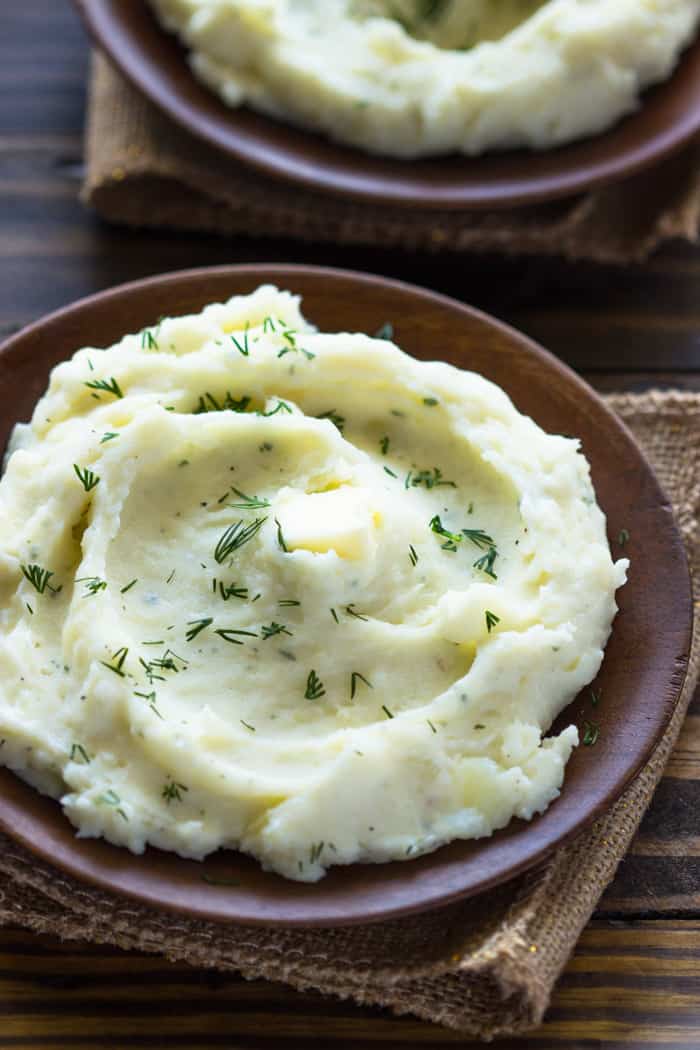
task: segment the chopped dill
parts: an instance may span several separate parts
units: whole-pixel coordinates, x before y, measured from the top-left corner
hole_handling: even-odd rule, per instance
[[[28,581],[36,590],[39,594],[43,594],[47,588],[56,595],[62,589],[62,585],[56,588],[49,583],[50,578],[55,574],[51,571],[43,568],[37,564],[33,564],[25,565],[21,563],[20,568],[23,574]]]
[[[86,765],[91,762],[91,758],[85,748],[80,743],[73,743],[71,748],[69,760],[77,762],[77,756],[82,759],[82,763]]]
[[[278,519],[276,517],[274,520],[277,527],[277,541],[280,548],[283,552],[288,553],[288,548],[285,541],[281,525]]]
[[[206,617],[201,619],[187,622],[188,629],[186,633],[186,640],[189,642],[193,641],[200,633],[212,624],[213,618]]]
[[[339,622],[339,619],[335,609],[331,607],[330,611],[333,618],[336,624],[340,623]]]
[[[314,864],[319,861],[323,851],[325,844],[323,841],[317,843],[312,845],[310,849],[310,863]]]
[[[149,328],[145,328],[141,333],[141,349],[152,349],[159,350],[159,345],[156,336],[154,336],[153,331]],[[156,329],[158,332],[159,326]]]
[[[395,717],[394,715],[386,705],[382,705],[382,709],[388,719],[392,719]]]
[[[261,509],[270,508],[270,501],[256,496],[248,496],[240,490],[232,486],[231,490],[242,502],[229,504],[232,508],[241,509]]]
[[[354,603],[345,607],[345,611],[350,615],[355,618],[362,621],[367,622],[369,618],[357,612],[354,608]]]
[[[162,715],[156,707],[156,691],[151,691],[150,693],[146,693],[135,691],[133,695],[146,700],[150,709],[156,716],[162,720],[164,720]]]
[[[118,437],[120,435],[116,432],[105,432],[100,440],[100,444],[105,443],[109,441]]]
[[[301,605],[300,601],[292,599],[283,599],[278,601],[278,605],[281,607],[297,607]]]
[[[73,464],[74,471],[87,493],[97,486],[100,480],[100,478],[88,468],[81,468],[78,464]]]
[[[436,734],[437,730],[435,726],[431,720],[427,719],[426,721],[430,728],[433,733]]]
[[[169,779],[164,786],[161,793],[161,797],[165,799],[168,805],[173,801],[182,801],[182,792],[188,792],[188,787],[181,783]]]
[[[85,583],[87,593],[82,597],[86,598],[97,594],[99,591],[107,589],[107,581],[103,580],[98,577],[86,577],[84,578],[77,578],[74,583]]]
[[[285,402],[281,400],[278,400],[276,407],[268,412],[259,412],[257,414],[263,417],[268,418],[277,414],[280,412],[292,413],[291,407]]]
[[[111,394],[117,398],[123,398],[123,393],[117,381],[114,377],[110,377],[109,380],[102,380],[86,381],[84,385],[94,391],[103,391]],[[99,398],[99,394],[94,396]]]
[[[214,555],[216,562],[221,564],[232,554],[255,536],[266,521],[267,517],[262,517],[245,526],[241,519],[227,528],[216,544]]]
[[[125,677],[125,673],[122,669],[128,653],[128,648],[122,647],[115,652],[111,658],[111,662],[99,661],[102,665],[116,674],[121,677]]]
[[[485,573],[495,580],[497,576],[493,570],[496,557],[497,557],[497,551],[495,547],[491,546],[485,554],[473,563],[474,568]]]
[[[413,545],[409,545],[409,558],[413,567],[417,565],[418,559],[419,561],[418,555]]]
[[[304,695],[306,700],[315,700],[325,695],[325,689],[315,670],[311,669],[307,678],[305,694]]]
[[[467,539],[480,549],[484,549],[488,547],[494,547],[495,545],[494,541],[491,536],[480,529],[473,530],[471,529],[462,529],[461,532]]]
[[[485,610],[485,620],[487,628],[488,633],[491,633],[493,627],[497,625],[500,621],[500,617],[495,614],[489,610]]]
[[[386,455],[388,451],[390,443],[389,437],[385,435],[380,441],[380,448],[383,455]]]
[[[243,342],[239,342],[235,335],[230,334],[230,337],[236,349],[245,357],[249,356],[249,345],[248,336],[250,324],[247,322],[244,329]]]
[[[284,634],[288,636],[293,636],[293,633],[287,629],[286,625],[280,624],[273,621],[273,622],[266,626],[266,625],[261,626],[262,640],[266,640],[277,635]]]
[[[396,479],[398,476],[395,472],[385,465],[383,468],[384,472],[388,474],[390,476]]]
[[[120,593],[124,594],[134,586],[138,582],[137,578],[135,578],[132,580],[120,590]]]
[[[340,433],[343,433],[345,422],[345,418],[341,416],[333,409],[331,409],[316,416],[317,419],[327,419],[336,426]]]
[[[432,397],[424,397],[423,402],[426,406],[431,407],[437,406],[439,403],[439,399]]]
[[[351,689],[350,696],[351,700],[354,699],[357,689],[357,682],[359,681],[372,690],[373,687],[370,681],[359,672],[351,672]]]
[[[240,637],[258,637],[257,632],[239,629],[216,629],[214,633],[230,644],[243,645],[244,643],[238,639]]]
[[[253,732],[256,732],[256,728],[254,726],[242,719],[240,719],[241,724],[247,728],[249,730]]]
[[[218,580],[218,590],[221,597],[225,602],[231,597],[243,600],[247,600],[249,596],[249,591],[247,587],[238,587],[235,582],[227,585]],[[213,578],[213,591],[217,592],[217,580]]]
[[[600,726],[596,723],[586,720],[583,724],[584,732],[582,742],[584,746],[593,746],[599,738],[600,730]]]
[[[436,487],[445,486],[456,488],[457,486],[455,482],[443,478],[441,470],[435,467],[430,470],[426,469],[414,472],[409,470],[403,486],[407,489],[411,487],[417,487],[422,485],[429,489]]]
[[[619,546],[624,547],[628,542],[630,538],[630,532],[625,528],[620,530],[618,537],[618,542]]]

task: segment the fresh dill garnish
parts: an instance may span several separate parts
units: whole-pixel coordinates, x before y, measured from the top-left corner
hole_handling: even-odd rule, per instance
[[[277,541],[280,548],[283,552],[288,553],[288,548],[285,541],[281,525],[278,519],[276,517],[274,520],[277,527]]]
[[[162,675],[156,674],[156,670],[170,671],[176,674],[187,669],[189,662],[185,659],[179,656],[170,649],[166,649],[162,657],[146,661],[139,657],[139,661],[143,668],[149,680],[149,684],[152,684],[154,679],[161,681],[165,680]]]
[[[394,337],[394,328],[391,322],[386,322],[374,333],[374,338],[392,341]]]
[[[156,707],[156,691],[151,691],[150,693],[146,693],[135,691],[133,695],[146,700],[150,709],[156,716],[162,720],[164,720],[162,715]]]
[[[431,720],[427,719],[426,721],[430,728],[433,733],[436,734],[437,730],[435,726]]]
[[[286,625],[280,624],[273,621],[273,622],[268,625],[261,625],[262,640],[266,640],[274,636],[282,634],[289,636],[293,636],[293,633],[287,629]]]
[[[112,807],[116,807],[117,812],[125,821],[129,821],[127,815],[121,807],[121,798],[113,789],[109,789],[103,794],[97,797],[97,803],[102,803]]]
[[[250,324],[247,322],[245,326],[242,343],[241,344],[234,334],[230,334],[231,340],[238,351],[244,356],[249,356],[249,345],[248,336]]]
[[[431,407],[437,406],[439,403],[439,399],[432,397],[424,397],[423,402],[426,406]]]
[[[357,682],[360,681],[369,688],[373,688],[371,682],[359,672],[351,672],[351,687],[350,696],[351,700],[354,699],[357,689]]]
[[[492,628],[500,622],[500,618],[495,614],[489,610],[485,610],[485,620],[487,628],[488,633],[491,633]]]
[[[325,844],[323,841],[311,845],[309,858],[312,865],[318,862],[322,854]]]
[[[125,673],[122,669],[128,653],[128,648],[122,647],[115,652],[111,658],[111,662],[99,661],[102,665],[116,674],[121,677],[125,677]]]
[[[315,700],[325,695],[325,689],[321,681],[313,668],[308,674],[305,693],[305,699],[310,700]]]
[[[235,582],[227,585],[218,580],[218,588],[220,596],[225,601],[232,597],[243,600],[247,600],[249,596],[249,591],[247,587],[238,587]],[[213,591],[216,592],[217,588],[217,580],[213,579]]]
[[[480,723],[475,723],[473,727],[473,729],[478,731],[483,730],[487,727],[484,724]]]
[[[96,594],[100,591],[107,589],[107,581],[103,580],[98,577],[86,577],[84,578],[77,578],[74,583],[85,583],[87,593],[83,597],[87,598]]]
[[[281,400],[278,400],[276,407],[268,412],[263,411],[258,413],[257,414],[263,417],[268,418],[275,415],[280,412],[292,413],[292,408],[285,402]]]
[[[187,641],[190,642],[194,640],[201,632],[211,625],[213,618],[206,617],[201,619],[187,622],[188,629],[185,636]]]
[[[221,404],[210,392],[206,391],[203,395],[200,395],[198,403],[192,414],[201,414],[213,411],[223,411],[228,410],[236,412],[245,412],[250,404],[252,399],[248,396],[244,396],[239,399],[235,399],[228,390]]]
[[[73,743],[70,752],[70,761],[77,761],[77,756],[81,757],[83,764],[87,764],[91,763],[91,758],[85,748],[80,743]]]
[[[594,746],[598,739],[600,732],[600,726],[596,723],[586,720],[583,724],[584,732],[582,742],[584,746]]]
[[[239,640],[239,636],[244,637],[258,637],[257,632],[239,629],[216,629],[214,633],[220,637],[225,641],[231,644],[242,645],[245,643]]]
[[[123,398],[123,393],[117,381],[114,377],[110,377],[109,380],[102,380],[86,381],[84,385],[90,389],[97,391],[103,391],[111,394],[117,398]]]
[[[166,580],[166,584],[168,584],[172,582],[172,581],[175,577],[176,573],[176,569],[174,567]]]
[[[135,578],[132,580],[120,590],[120,593],[123,594],[129,590],[139,581]]]
[[[20,562],[20,568],[23,574],[30,584],[36,589],[39,594],[43,594],[48,587],[49,591],[55,594],[59,593],[63,586],[53,587],[49,582],[50,578],[55,574],[51,571],[43,568],[37,564],[33,564],[25,565]]]
[[[87,493],[97,486],[100,480],[100,478],[88,468],[81,468],[78,464],[73,464],[74,471]]]
[[[354,603],[345,607],[345,611],[350,615],[355,618],[362,621],[367,622],[369,618],[357,612],[354,608]]]
[[[436,467],[430,469],[426,469],[414,472],[409,471],[404,482],[404,486],[407,490],[411,487],[425,486],[428,489],[442,486],[457,487],[455,482],[443,478],[441,470]]]
[[[625,528],[620,530],[618,537],[618,542],[619,546],[624,547],[630,539],[630,535],[629,531]]]
[[[337,625],[339,623],[339,619],[335,609],[331,607],[330,611],[333,618]]]
[[[389,437],[385,435],[380,441],[380,448],[383,455],[386,455],[388,451],[390,443]]]
[[[116,432],[105,432],[100,440],[100,444],[105,443],[109,441],[118,437],[120,435]]]
[[[141,333],[141,349],[159,349],[159,345],[156,337],[150,328],[145,328]],[[158,331],[160,326],[158,325],[155,331]]]
[[[277,357],[281,358],[289,353],[301,353],[309,360],[314,359],[317,355],[298,345],[296,338],[296,331],[292,329],[287,329],[282,332],[282,337],[289,344],[278,352]]]
[[[269,500],[255,496],[248,496],[240,490],[232,486],[231,490],[242,502],[229,504],[232,508],[239,509],[262,509],[269,508],[270,504]]]
[[[26,607],[31,615],[34,615],[34,611],[31,605],[27,602],[25,602]]]
[[[165,799],[168,805],[173,801],[182,801],[182,792],[188,792],[188,787],[181,783],[169,779],[164,786],[161,793],[161,797]]]
[[[333,409],[331,409],[316,416],[317,419],[326,419],[335,425],[339,432],[343,433],[345,422],[345,418],[341,416]]]
[[[292,599],[283,599],[278,601],[278,605],[281,607],[297,607],[301,605],[300,601]]]
[[[591,703],[594,707],[598,705],[601,699],[602,693],[601,689],[596,690],[591,687],[590,694]]]
[[[275,320],[269,315],[264,318],[263,323],[263,332],[267,333],[268,329],[273,332],[276,332],[276,329],[274,321]]]
[[[388,474],[390,476],[396,479],[398,476],[395,472],[385,465],[383,468],[384,472]]]
[[[242,719],[240,719],[241,724],[247,728],[249,730],[253,732],[256,732],[256,727],[255,727],[246,721]]]
[[[461,534],[451,532],[443,526],[439,515],[435,515],[429,522],[429,527],[433,532],[449,541],[452,546],[450,547],[443,546],[443,549],[457,550],[456,545],[462,542],[462,538]]]
[[[409,558],[413,567],[415,567],[418,561],[418,555],[413,545],[409,545]]]
[[[386,705],[382,705],[382,709],[384,712],[388,719],[392,719],[395,717],[394,715]]]
[[[267,518],[256,518],[252,523],[245,525],[241,519],[228,527],[220,538],[215,547],[214,556],[217,563],[221,564],[232,554],[255,536],[265,523]]]
[[[473,567],[480,571],[482,571],[494,579],[498,579],[494,571],[494,565],[497,555],[497,551],[495,547],[491,546],[485,554],[473,563]]]
[[[480,529],[473,530],[471,529],[461,529],[462,535],[466,537],[469,541],[482,550],[489,547],[495,547],[495,543],[492,537]]]

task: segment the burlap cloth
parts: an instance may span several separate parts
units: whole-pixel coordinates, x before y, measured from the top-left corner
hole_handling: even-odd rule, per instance
[[[660,242],[677,237],[696,240],[700,224],[700,141],[649,172],[603,190],[567,200],[512,210],[484,212],[438,211],[357,204],[280,182],[245,167],[196,140],[165,117],[133,89],[99,56],[93,67],[87,133],[87,171],[82,197],[108,220],[136,226],[161,227],[272,237],[289,236],[304,240],[340,244],[370,244],[413,250],[458,250],[553,254],[611,262],[628,262],[646,257]]]
[[[461,1030],[466,1035],[484,1038],[519,1032],[541,1021],[553,986],[605,886],[610,881],[637,828],[672,749],[696,684],[700,665],[700,624],[696,624],[688,676],[677,711],[651,760],[614,808],[567,847],[560,850],[535,873],[526,874],[496,891],[424,915],[362,927],[302,931],[254,928],[194,921],[125,901],[72,881],[0,836],[0,922],[22,924],[38,931],[154,952],[195,965],[237,970],[248,978],[263,977],[409,1013]],[[630,427],[653,464],[672,503],[685,540],[695,581],[700,579],[700,395],[650,393],[612,396],[606,400]]]

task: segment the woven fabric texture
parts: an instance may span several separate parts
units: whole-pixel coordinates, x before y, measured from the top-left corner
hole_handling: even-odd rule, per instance
[[[700,225],[700,142],[657,167],[654,171],[587,195],[525,208],[484,212],[446,211],[356,203],[280,182],[246,167],[196,139],[169,120],[116,73],[100,55],[94,61],[87,131],[87,169],[82,198],[108,220],[139,227],[164,227],[260,237],[291,237],[306,241],[369,245],[427,251],[474,251],[519,254],[545,254],[618,263],[642,259],[662,242],[674,238],[696,239]]]

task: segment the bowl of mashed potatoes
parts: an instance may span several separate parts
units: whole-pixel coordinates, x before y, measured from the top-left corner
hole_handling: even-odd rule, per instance
[[[256,921],[351,921],[425,906],[490,885],[536,860],[616,796],[653,745],[678,696],[688,570],[653,477],[628,435],[579,379],[520,336],[457,303],[391,282],[334,271],[249,267],[160,278],[99,296],[44,322],[45,369],[7,418],[8,449],[0,489],[0,764],[0,825],[55,863],[112,889],[196,912]],[[29,329],[1,352],[0,369],[18,391],[36,335]]]
[[[413,0],[154,0],[131,9],[112,0],[81,0],[79,5],[99,43],[137,87],[191,132],[273,175],[351,197],[448,208],[508,205],[574,193],[636,170],[677,148],[698,130],[697,92],[700,81],[700,58],[693,44],[700,21],[700,0]]]

